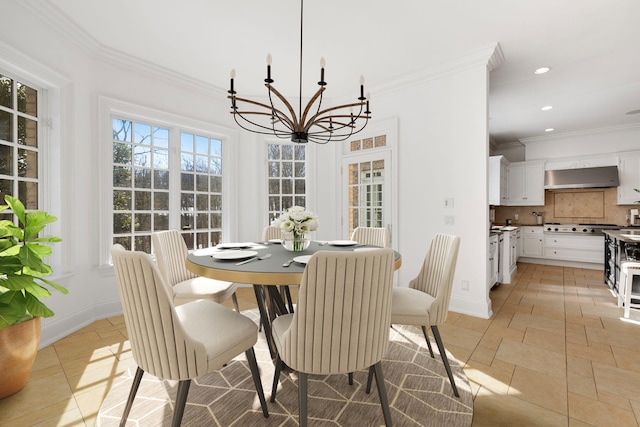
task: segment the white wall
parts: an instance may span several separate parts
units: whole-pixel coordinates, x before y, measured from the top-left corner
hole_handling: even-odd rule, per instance
[[[0,51],[19,52],[25,60],[62,77],[59,108],[59,128],[51,130],[59,139],[58,164],[51,164],[55,184],[49,195],[59,221],[65,256],[54,278],[69,289],[69,295],[54,295],[48,302],[57,315],[43,321],[42,346],[46,345],[85,325],[120,312],[120,306],[112,270],[101,265],[100,250],[100,226],[101,177],[98,172],[103,150],[99,145],[99,98],[103,96],[234,129],[224,91],[186,80],[181,81],[158,69],[141,70],[141,65],[110,51],[99,49],[87,40],[72,42],[67,36],[69,29],[56,30],[17,2],[8,2],[2,9],[10,17],[0,27]],[[422,83],[386,91],[376,97],[375,118],[398,117],[399,182],[397,232],[397,249],[403,254],[403,265],[398,275],[403,285],[417,274],[431,239],[436,232],[458,234],[462,239],[451,309],[483,317],[491,313],[486,289],[488,233],[487,184],[487,160],[488,152],[487,107],[488,74],[485,60],[436,77],[425,78]],[[237,132],[237,152],[243,154],[224,166],[236,173],[236,195],[230,199],[234,213],[231,238],[250,240],[257,237],[265,224],[256,215],[255,203],[264,203],[265,187],[259,185],[264,169],[264,150],[261,137],[244,132]],[[321,239],[334,238],[340,231],[339,219],[334,216],[341,197],[334,190],[339,187],[340,152],[335,145],[313,148],[315,161],[310,168],[312,186],[309,207],[319,214],[322,224],[316,236]],[[454,198],[454,208],[443,208],[443,198]],[[444,215],[454,216],[454,225],[444,225]],[[461,291],[462,280],[469,281],[469,291]],[[26,22],[30,31],[23,31]]]
[[[636,150],[640,149],[640,125],[628,125],[614,128],[605,128],[538,138],[524,139],[522,141],[526,148],[525,156],[526,160],[547,159],[587,156]]]

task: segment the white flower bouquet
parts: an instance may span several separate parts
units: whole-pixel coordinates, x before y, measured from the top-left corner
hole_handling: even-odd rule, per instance
[[[288,235],[292,237],[292,242],[291,246],[293,251],[300,251],[306,248],[309,242],[304,235],[309,232],[314,231],[318,228],[318,219],[316,214],[312,212],[306,211],[304,207],[294,206],[282,213],[279,217],[272,221],[272,225],[280,228],[284,235]],[[285,246],[288,250],[288,240],[285,236]]]

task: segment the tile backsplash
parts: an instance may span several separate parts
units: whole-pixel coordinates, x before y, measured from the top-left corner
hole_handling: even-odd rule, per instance
[[[596,189],[545,190],[545,206],[495,206],[495,224],[505,224],[507,219],[511,219],[513,225],[537,225],[537,218],[531,212],[544,212],[543,223],[553,222],[562,223],[589,223],[627,225],[626,217],[630,208],[638,208],[638,205],[617,205],[617,188],[599,188]],[[514,219],[517,213],[518,219]]]

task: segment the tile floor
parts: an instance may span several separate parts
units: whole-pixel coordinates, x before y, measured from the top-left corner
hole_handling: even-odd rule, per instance
[[[512,285],[501,284],[491,292],[494,315],[488,320],[452,313],[440,330],[448,350],[464,365],[474,393],[474,426],[566,426],[571,427],[640,426],[640,323],[620,321],[622,310],[616,306],[615,300],[603,283],[602,271],[518,263],[518,271]],[[0,401],[0,426],[93,426],[101,403],[114,381],[125,370],[134,365],[129,348],[123,318],[119,316],[96,322],[41,350],[28,384],[21,392]],[[241,310],[255,308],[255,298],[250,287],[238,291]]]

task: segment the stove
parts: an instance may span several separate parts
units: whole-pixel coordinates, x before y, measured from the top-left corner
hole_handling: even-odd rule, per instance
[[[544,233],[553,234],[570,234],[593,235],[603,235],[603,230],[609,230],[620,229],[621,227],[615,224],[571,224],[549,223],[545,223],[543,226]]]

